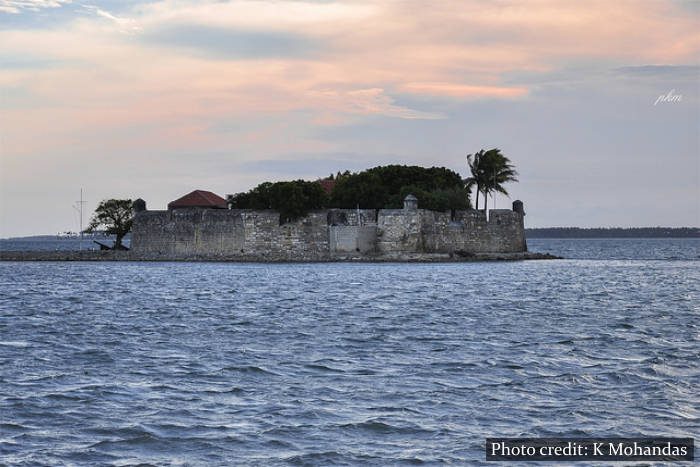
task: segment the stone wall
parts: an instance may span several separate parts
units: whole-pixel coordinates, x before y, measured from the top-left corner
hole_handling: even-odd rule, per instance
[[[377,221],[378,210],[370,209],[328,209],[328,224],[333,226],[336,225],[349,225],[353,226],[362,225],[376,225]]]
[[[395,252],[420,252],[425,251],[423,241],[421,234],[422,227],[421,210],[413,209],[406,210],[400,209],[385,209],[379,211],[377,223],[377,235],[378,239],[377,246],[378,252],[382,254],[389,254]]]
[[[331,253],[352,253],[356,252],[365,253],[371,253],[377,250],[377,232],[376,225],[367,225],[363,226],[353,225],[339,225],[337,226],[329,226],[330,243],[329,248]]]
[[[249,257],[254,256],[297,259],[324,259],[328,254],[329,236],[327,220],[327,211],[315,211],[296,221],[280,225],[278,211],[264,211],[203,209],[175,209],[168,211],[145,211],[136,213],[132,230],[132,250],[139,253],[148,253],[186,255],[219,255]]]
[[[516,212],[508,210],[490,210],[488,222],[485,213],[481,211],[469,210],[471,211],[457,211],[452,221],[445,215],[436,215],[441,213],[432,213],[433,217],[424,221],[424,236],[426,240],[426,249],[429,251],[449,253],[459,251],[470,253],[493,252],[519,252],[527,250],[525,236],[523,216]],[[430,216],[431,211],[426,211],[424,218]]]
[[[335,209],[313,211],[301,219],[280,225],[278,212],[271,211],[200,209],[176,209],[169,211],[142,211],[135,214],[131,243],[133,252],[165,255],[192,256],[220,256],[267,260],[320,260],[351,256],[379,257],[406,254],[447,254],[510,253],[526,251],[523,217],[520,213],[508,210],[490,210],[488,222],[482,211],[437,212],[418,209],[370,210]]]

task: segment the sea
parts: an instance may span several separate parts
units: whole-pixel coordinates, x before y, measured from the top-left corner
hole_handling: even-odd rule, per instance
[[[688,437],[700,439],[700,239],[531,239],[529,250],[565,256],[563,260],[467,263],[345,263],[289,264],[142,262],[0,262],[0,466],[86,466],[469,465],[508,465],[485,461],[486,437]],[[639,461],[630,465],[669,465]],[[609,465],[581,462],[574,465]]]
[[[100,243],[107,246],[112,247],[117,237],[113,235],[91,234],[86,234],[82,239],[78,236],[63,236],[45,235],[4,239],[0,239],[0,251],[73,251],[100,250]],[[127,234],[121,243],[128,248],[130,244],[131,235]]]

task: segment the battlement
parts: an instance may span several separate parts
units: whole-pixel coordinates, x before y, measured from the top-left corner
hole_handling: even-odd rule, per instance
[[[526,251],[523,213],[505,209],[489,210],[488,221],[485,212],[473,210],[449,212],[438,212],[415,208],[410,205],[402,209],[332,209],[311,211],[307,215],[292,222],[281,224],[279,212],[268,210],[176,208],[165,211],[150,211],[143,209],[135,213],[132,231],[131,247],[133,252],[155,254],[217,256],[299,261],[308,260],[330,260],[349,256],[372,257],[391,257],[403,254],[443,254],[510,253]]]

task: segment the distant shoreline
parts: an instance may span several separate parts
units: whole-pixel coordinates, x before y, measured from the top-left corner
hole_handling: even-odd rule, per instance
[[[700,238],[700,228],[687,227],[677,228],[658,227],[614,228],[589,228],[567,227],[553,227],[551,228],[526,228],[525,231],[526,238],[530,239],[539,238],[646,238]]]

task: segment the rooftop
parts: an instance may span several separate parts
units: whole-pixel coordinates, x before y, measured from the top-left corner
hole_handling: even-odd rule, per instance
[[[190,193],[169,203],[168,206],[169,209],[176,208],[213,208],[226,209],[228,206],[226,200],[212,192],[203,190],[195,190]]]

